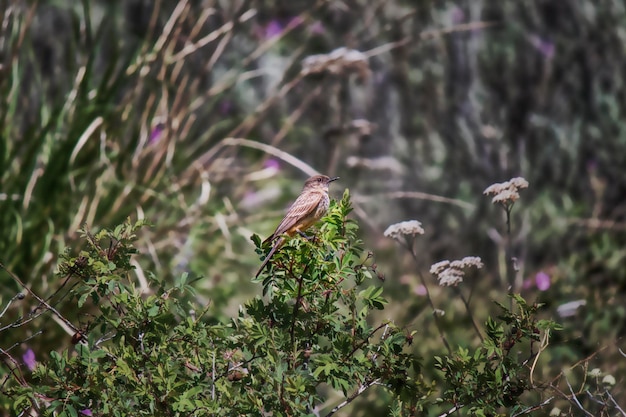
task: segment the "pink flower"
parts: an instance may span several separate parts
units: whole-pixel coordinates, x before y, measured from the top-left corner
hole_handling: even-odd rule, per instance
[[[549,275],[543,271],[541,271],[536,274],[535,279],[535,283],[537,287],[540,291],[545,291],[549,289],[551,284],[551,280]]]
[[[81,410],[80,413],[86,416],[91,416],[93,415],[91,410],[89,409],[83,409],[85,410]]]
[[[425,286],[421,284],[414,289],[415,294],[420,296],[424,296],[427,295],[427,290]]]

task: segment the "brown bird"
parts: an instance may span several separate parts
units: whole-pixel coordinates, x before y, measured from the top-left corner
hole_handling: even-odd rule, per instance
[[[329,184],[340,177],[330,177],[323,175],[316,175],[309,178],[305,183],[302,192],[290,207],[272,235],[267,238],[263,243],[274,242],[271,250],[264,260],[255,277],[258,277],[274,254],[286,241],[285,235],[290,237],[297,233],[305,237],[304,231],[322,218],[326,213],[329,207],[330,202],[329,191]]]

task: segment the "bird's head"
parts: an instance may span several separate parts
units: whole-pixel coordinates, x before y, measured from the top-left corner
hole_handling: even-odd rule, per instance
[[[332,182],[340,178],[338,177],[329,177],[325,175],[316,175],[311,177],[305,182],[304,189],[320,189],[328,192],[329,184]]]

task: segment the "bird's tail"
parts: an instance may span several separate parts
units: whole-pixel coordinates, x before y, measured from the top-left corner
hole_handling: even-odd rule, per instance
[[[285,237],[279,237],[274,243],[269,253],[268,254],[265,258],[262,264],[257,272],[255,276],[255,278],[257,278],[267,265],[276,251],[282,246],[285,241]]]

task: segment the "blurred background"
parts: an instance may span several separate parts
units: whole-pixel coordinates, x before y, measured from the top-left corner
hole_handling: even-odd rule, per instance
[[[530,301],[545,303],[541,315],[562,324],[535,371],[535,378],[548,383],[565,371],[574,384],[592,367],[616,376],[618,388],[626,376],[626,123],[626,5],[620,1],[568,0],[501,1],[303,0],[265,1],[46,0],[1,2],[0,18],[0,200],[0,261],[41,296],[51,295],[64,283],[55,273],[58,254],[67,249],[77,254],[78,228],[111,228],[128,218],[146,218],[154,225],[140,236],[137,267],[167,282],[187,271],[196,277],[199,301],[214,303],[217,319],[225,320],[260,289],[250,281],[260,262],[249,236],[268,236],[313,171],[342,177],[330,187],[336,199],[349,187],[364,246],[372,251],[390,304],[380,315],[416,331],[416,350],[435,379],[431,356],[441,348],[420,274],[425,280],[454,347],[476,343],[469,316],[456,291],[466,295],[477,323],[498,311],[493,301],[505,302],[509,287],[505,249],[508,236],[505,212],[482,193],[489,185],[522,176],[530,183],[512,209],[510,240],[517,269],[512,289]],[[31,352],[38,361],[71,341],[53,321],[45,318],[1,335],[2,347]],[[439,287],[428,271],[432,263],[479,255],[486,266],[456,289]],[[417,261],[383,232],[390,224],[418,219],[426,231],[416,242]],[[21,290],[4,271],[0,271],[0,304],[2,308]],[[34,303],[13,303],[2,319],[4,325],[34,307]],[[621,387],[612,392],[619,403],[626,404],[626,393]]]

